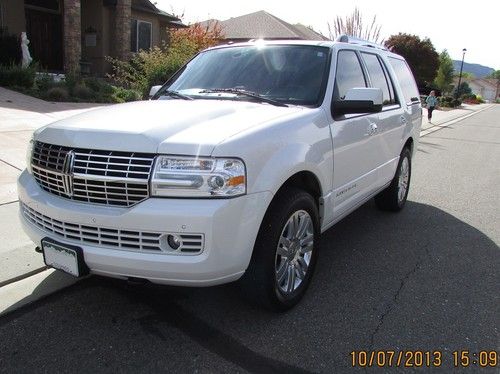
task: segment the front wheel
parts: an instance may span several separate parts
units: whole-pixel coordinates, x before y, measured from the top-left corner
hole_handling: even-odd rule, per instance
[[[378,208],[382,210],[393,211],[400,211],[404,206],[406,202],[409,190],[411,177],[411,152],[409,148],[405,147],[401,153],[395,176],[394,177],[389,186],[375,197],[375,201]]]
[[[295,188],[288,188],[280,193],[271,204],[265,216],[258,234],[250,264],[242,280],[245,291],[253,300],[270,308],[283,311],[292,307],[300,301],[310,283],[317,259],[319,239],[319,218],[318,209],[312,196],[306,192]]]

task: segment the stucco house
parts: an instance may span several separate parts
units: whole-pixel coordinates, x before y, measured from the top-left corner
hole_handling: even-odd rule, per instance
[[[148,0],[0,0],[0,28],[6,29],[8,33],[17,35],[26,30],[30,44],[30,53],[43,69],[56,72],[81,71],[98,75],[104,74],[108,68],[105,57],[109,56],[124,59],[140,49],[148,49],[168,41],[168,28],[185,27],[180,19],[160,10]]]
[[[466,80],[469,86],[474,94],[479,95],[486,101],[495,102],[496,99],[500,98],[500,90],[499,81],[495,79],[481,78]]]
[[[300,24],[293,25],[263,10],[228,19],[223,21],[214,19],[207,20],[199,23],[202,27],[210,29],[216,25],[220,27],[224,38],[223,42],[244,42],[253,39],[259,39],[278,40],[282,39],[303,40],[327,40],[329,39],[310,28]]]

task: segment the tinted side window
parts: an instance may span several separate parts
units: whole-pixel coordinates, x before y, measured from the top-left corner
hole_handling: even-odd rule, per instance
[[[372,87],[379,88],[382,90],[383,96],[383,105],[389,105],[394,103],[394,99],[391,95],[388,82],[380,61],[376,55],[367,53],[362,53],[363,58],[367,68],[371,81]]]
[[[334,100],[343,99],[345,96],[348,89],[362,87],[366,87],[365,77],[356,53],[350,50],[342,50],[338,52],[335,82]]]
[[[389,61],[395,72],[397,78],[402,89],[403,94],[404,98],[407,103],[419,103],[419,94],[413,75],[410,70],[406,62],[397,58],[389,57]]]
[[[387,67],[384,61],[379,57],[379,61],[380,61],[386,78],[389,86],[390,96],[391,96],[392,104],[399,104],[397,96],[395,92],[393,79],[390,75],[387,69]]]

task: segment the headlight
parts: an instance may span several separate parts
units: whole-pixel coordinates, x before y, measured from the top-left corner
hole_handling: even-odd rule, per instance
[[[246,172],[244,162],[238,159],[207,158],[160,156],[156,159],[152,181],[152,196],[173,197],[235,197],[246,193]]]
[[[28,144],[28,146],[26,152],[26,167],[28,171],[29,172],[31,173],[32,172],[31,163],[34,146],[34,140],[33,136],[32,136]]]

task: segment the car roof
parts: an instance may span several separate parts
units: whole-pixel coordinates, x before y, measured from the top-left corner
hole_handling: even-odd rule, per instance
[[[218,45],[205,50],[210,50],[235,47],[252,46],[260,45],[264,46],[269,45],[282,45],[315,46],[326,47],[331,49],[347,47],[373,53],[375,52],[389,56],[395,57],[400,59],[404,59],[403,57],[390,51],[383,46],[360,39],[354,39],[350,42],[330,41],[302,40],[275,40],[255,39],[247,42],[229,43]]]

